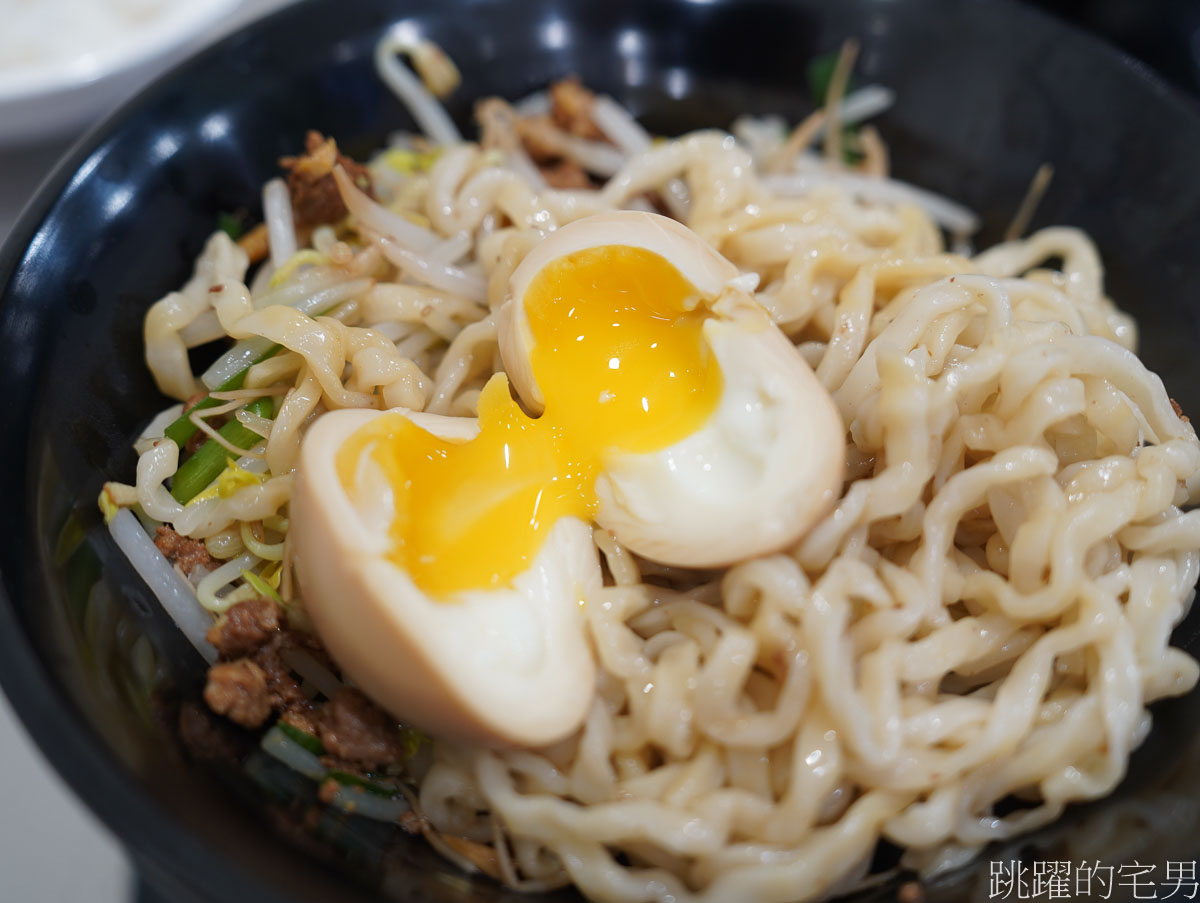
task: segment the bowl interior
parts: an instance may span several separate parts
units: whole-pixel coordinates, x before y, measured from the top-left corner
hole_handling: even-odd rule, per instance
[[[450,52],[464,74],[450,111],[468,128],[473,100],[493,93],[515,99],[569,72],[623,101],[654,130],[668,135],[701,126],[726,126],[740,113],[781,113],[793,121],[810,109],[804,85],[807,61],[855,35],[862,43],[858,77],[897,88],[899,102],[879,120],[897,175],[963,202],[983,215],[982,245],[999,238],[1039,164],[1051,161],[1058,171],[1034,224],[1068,223],[1090,231],[1105,258],[1110,293],[1140,320],[1142,355],[1186,410],[1200,410],[1200,308],[1192,297],[1200,278],[1200,175],[1194,165],[1200,121],[1191,105],[1106,48],[1020,6],[930,0],[687,2],[410,2],[309,0],[242,31],[165,78],[84,141],[44,187],[0,256],[0,429],[0,495],[9,507],[0,548],[5,604],[0,605],[0,680],[52,761],[128,844],[149,875],[175,899],[368,899],[378,891],[405,900],[516,900],[518,896],[457,873],[421,844],[357,819],[338,819],[286,801],[292,790],[217,763],[197,765],[178,744],[179,706],[198,692],[203,666],[107,537],[94,506],[103,480],[132,478],[135,459],[128,441],[163,403],[142,363],[141,315],[152,302],[182,281],[220,213],[244,209],[257,216],[260,186],[311,127],[335,136],[350,155],[364,156],[410,120],[371,70],[371,47],[384,27],[404,19]],[[1196,694],[1155,708],[1156,726],[1114,799],[1070,811],[1066,825],[1107,823],[1175,798],[1200,802],[1200,775],[1194,772]],[[953,899],[987,877],[987,864],[958,872],[929,888],[933,898]],[[1195,827],[1142,834],[1153,862]],[[1200,620],[1191,617],[1176,634],[1194,653]],[[1036,841],[1051,851],[1069,827],[1044,830]]]

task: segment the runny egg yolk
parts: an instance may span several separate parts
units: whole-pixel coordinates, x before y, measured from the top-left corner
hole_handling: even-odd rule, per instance
[[[480,434],[468,443],[440,439],[398,413],[379,417],[355,432],[337,451],[338,478],[353,498],[366,460],[379,467],[392,491],[395,514],[390,529],[390,558],[430,596],[505,585],[530,566],[551,526],[563,515],[591,520],[597,504],[593,483],[613,452],[653,453],[686,437],[702,426],[717,406],[723,384],[720,369],[701,333],[706,314],[697,291],[665,257],[638,247],[610,245],[581,250],[548,263],[531,282],[522,301],[532,337],[531,368],[546,403],[540,417],[529,417],[510,394],[507,377],[499,372],[488,381],[478,401]]]

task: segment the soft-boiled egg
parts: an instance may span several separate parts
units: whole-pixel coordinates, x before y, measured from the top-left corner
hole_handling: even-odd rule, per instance
[[[656,214],[627,211],[590,217],[563,228],[531,251],[512,275],[510,297],[500,314],[500,342],[505,367],[522,399],[533,411],[570,409],[581,422],[579,434],[601,459],[594,486],[594,519],[635,552],[662,563],[698,567],[721,566],[784,547],[794,541],[832,505],[842,484],[846,432],[834,403],[800,355],[749,292],[737,268],[679,222]],[[622,435],[643,435],[650,441],[622,441]]]
[[[479,396],[478,420],[406,412],[340,411],[326,414],[309,429],[302,446],[293,505],[293,543],[306,606],[323,641],[349,677],[394,714],[437,733],[489,742],[539,746],[562,738],[583,722],[596,674],[581,607],[602,578],[590,524],[601,524],[632,550],[668,564],[715,567],[793,543],[832,503],[841,486],[845,429],[828,393],[748,291],[736,268],[679,223],[652,214],[623,212],[582,219],[551,234],[516,268],[500,318],[501,352],[507,374],[494,375]]]
[[[500,586],[490,582],[448,593],[427,589],[397,558],[394,538],[410,516],[424,511],[409,493],[431,488],[398,476],[373,459],[370,449],[416,441],[430,445],[438,439],[455,448],[469,448],[478,431],[476,420],[407,412],[347,410],[328,413],[313,423],[303,442],[291,512],[291,535],[306,608],[322,640],[348,678],[397,717],[438,734],[486,742],[536,746],[559,740],[581,722],[591,699],[596,667],[585,637],[581,603],[602,580],[590,526],[577,518],[562,518],[550,529],[529,564]],[[470,562],[467,557],[444,563],[446,572]]]

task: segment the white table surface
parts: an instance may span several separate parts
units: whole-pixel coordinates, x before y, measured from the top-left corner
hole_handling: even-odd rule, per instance
[[[18,722],[7,700],[0,694],[0,901],[7,903],[74,903],[83,899],[91,903],[127,903],[133,898],[133,878],[126,856],[115,838],[80,802],[46,762]],[[31,194],[75,136],[70,136],[23,147],[0,147],[0,244]],[[240,11],[213,34],[197,37],[198,45],[291,0],[245,0]]]

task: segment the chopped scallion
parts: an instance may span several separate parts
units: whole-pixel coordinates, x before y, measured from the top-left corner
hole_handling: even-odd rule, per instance
[[[189,458],[178,469],[173,479],[171,493],[179,503],[185,504],[202,491],[227,467],[232,456],[226,447],[214,439],[209,439]],[[240,449],[249,449],[263,438],[234,418],[222,426],[217,432],[228,443]],[[256,399],[245,406],[247,410],[261,417],[274,417],[274,404],[270,397]]]
[[[345,786],[358,787],[369,793],[379,796],[390,797],[396,796],[399,792],[398,788],[374,782],[355,774],[332,768],[328,773],[328,777]]]
[[[192,410],[200,410],[213,407],[223,403],[210,394],[191,407],[164,430],[164,436],[174,441],[182,449],[198,429],[189,416]],[[219,386],[215,391],[222,392],[236,391],[242,388],[249,369],[249,365]],[[274,345],[252,362],[259,363],[273,356],[283,348],[279,345]]]
[[[326,751],[322,742],[318,737],[281,720],[276,723],[276,727],[286,736],[295,743],[312,754],[319,756],[324,755]]]
[[[814,58],[808,65],[807,78],[810,96],[816,107],[826,107],[830,85],[840,55],[837,51]],[[854,165],[860,162],[863,156],[858,149],[858,128],[853,125],[842,126],[841,136],[842,158],[847,165]],[[847,84],[846,92],[847,96],[853,91],[854,83],[852,75]]]
[[[224,212],[219,214],[217,218],[217,228],[221,231],[225,232],[232,240],[237,241],[246,232],[245,219],[245,211],[240,211],[236,213]]]

